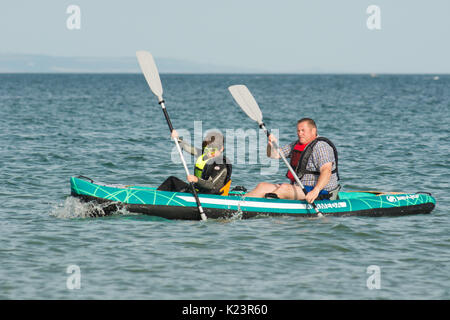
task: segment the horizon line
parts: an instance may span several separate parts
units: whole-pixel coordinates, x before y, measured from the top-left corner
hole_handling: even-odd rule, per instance
[[[442,75],[445,76],[450,75],[450,72],[446,73],[422,72],[383,72],[379,73],[369,72],[254,72],[185,72],[160,72],[160,74],[173,75],[368,75],[374,78],[384,75],[433,75],[438,76]],[[94,71],[90,72],[86,71],[74,72],[70,71],[66,72],[65,71],[43,72],[35,71],[37,72],[29,71],[0,71],[0,74],[49,74],[83,74],[87,75],[94,74],[103,75],[107,74],[112,75],[126,74],[131,75],[142,75],[141,72],[131,72],[123,71],[125,72],[109,71]]]

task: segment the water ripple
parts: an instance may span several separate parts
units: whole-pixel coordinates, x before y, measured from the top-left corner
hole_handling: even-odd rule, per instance
[[[173,147],[164,117],[150,96],[141,75],[36,75],[0,75],[0,153],[2,158],[0,257],[0,299],[418,299],[449,299],[450,293],[447,285],[450,261],[449,194],[450,164],[448,160],[450,77],[443,75],[437,82],[420,75],[406,76],[385,75],[374,78],[363,75],[346,76],[326,75],[162,75],[169,113],[176,128],[189,130],[194,138],[194,120],[202,120],[203,129],[249,129],[255,126],[235,105],[226,88],[231,84],[246,83],[258,100],[268,127],[279,130],[281,143],[289,143],[295,136],[295,121],[304,116],[314,117],[319,127],[319,133],[332,139],[339,149],[344,190],[365,189],[388,191],[428,191],[436,197],[437,205],[432,214],[396,218],[336,217],[308,219],[260,217],[243,221],[238,212],[233,219],[203,222],[189,221],[170,221],[160,218],[136,215],[123,210],[108,217],[90,218],[90,211],[103,209],[100,205],[85,204],[70,196],[69,176],[81,174],[110,183],[157,185],[169,175],[184,176],[183,166],[170,160]],[[236,164],[233,169],[233,182],[251,189],[261,180],[283,182],[285,169],[281,164],[278,171],[261,176],[261,165]],[[368,290],[366,283],[368,277],[367,268],[374,265],[381,269],[381,290]],[[81,290],[69,290],[66,285],[70,265],[79,265],[81,272]]]

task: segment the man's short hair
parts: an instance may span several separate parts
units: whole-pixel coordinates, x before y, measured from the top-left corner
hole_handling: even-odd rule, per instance
[[[225,142],[224,136],[218,131],[210,131],[206,136],[202,144],[202,149],[203,149],[207,146],[211,147],[215,147],[219,149],[220,149],[224,146]]]
[[[317,128],[316,124],[314,120],[310,118],[303,118],[297,121],[297,125],[303,122],[307,122],[310,126],[317,129]]]

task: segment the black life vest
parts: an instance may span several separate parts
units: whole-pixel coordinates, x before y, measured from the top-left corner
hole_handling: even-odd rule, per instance
[[[338,170],[338,155],[337,150],[334,144],[328,139],[324,137],[318,137],[315,139],[305,146],[306,145],[301,145],[299,141],[296,144],[292,150],[291,154],[291,158],[290,165],[294,170],[300,180],[305,174],[320,175],[320,171],[315,171],[307,170],[306,168],[308,161],[312,154],[314,147],[318,141],[324,141],[332,147],[334,153],[335,161],[335,168],[332,172],[332,174],[337,173],[337,179],[340,180]],[[292,183],[296,182],[294,178],[289,169],[286,175],[291,181]]]
[[[229,160],[223,154],[222,159],[215,158],[211,158],[205,161],[204,162],[203,157],[207,155],[203,155],[198,158],[194,171],[194,175],[204,180],[208,180],[211,176],[214,180],[214,174],[221,171],[225,166],[227,170],[226,179],[225,177],[224,186],[231,178],[232,170],[232,166]],[[212,191],[210,190],[198,190],[202,191]],[[219,170],[216,169],[218,166]]]

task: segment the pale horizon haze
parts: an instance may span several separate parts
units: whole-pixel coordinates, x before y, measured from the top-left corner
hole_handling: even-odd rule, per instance
[[[419,1],[415,0],[374,0],[262,1],[248,0],[209,1],[203,0],[181,1],[140,1],[134,0],[115,2],[100,0],[59,1],[55,0],[31,1],[15,1],[2,1],[0,5],[0,55],[41,55],[59,57],[134,58],[136,50],[148,50],[156,57],[172,59],[205,65],[228,66],[238,72],[242,70],[253,70],[270,73],[432,73],[440,74],[450,73],[450,0]],[[370,15],[366,11],[371,4],[380,7],[380,30],[369,30],[366,23]],[[80,7],[80,29],[69,30],[66,23],[70,15],[66,11],[71,4]]]

